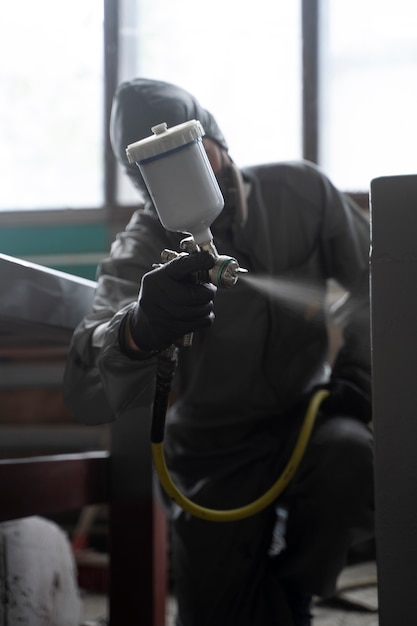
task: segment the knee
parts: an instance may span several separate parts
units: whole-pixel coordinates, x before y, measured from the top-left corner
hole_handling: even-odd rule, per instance
[[[318,446],[322,452],[326,450],[333,456],[340,459],[341,462],[348,458],[352,464],[358,464],[373,465],[373,438],[371,430],[363,423],[353,418],[345,417],[334,417],[328,418],[319,425],[317,431],[312,439],[312,444]]]
[[[370,429],[362,423],[352,418],[340,417],[333,417],[323,424],[317,435],[317,440],[314,444],[318,446],[318,452],[322,458],[323,470],[327,476],[327,480],[331,481],[347,494],[353,488],[358,498],[361,494],[367,499],[373,496],[374,460],[373,438]]]
[[[342,417],[333,417],[322,421],[317,427],[312,437],[307,455],[305,469],[314,473],[321,484],[341,493],[353,490],[357,493],[373,494],[373,438],[370,429],[362,423],[352,418]]]
[[[305,517],[310,518],[311,528],[327,528],[326,532],[345,531],[351,540],[354,535],[365,539],[371,534],[373,525],[374,505],[373,441],[371,431],[362,423],[350,418],[336,417],[320,421],[315,429],[299,472],[289,494],[290,506],[301,514],[305,523]]]

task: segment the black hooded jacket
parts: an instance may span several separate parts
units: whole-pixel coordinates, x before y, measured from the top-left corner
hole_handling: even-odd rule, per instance
[[[329,284],[335,281],[348,292],[349,297],[338,314],[343,324],[344,341],[336,356],[331,378],[350,381],[370,399],[370,347],[368,277],[369,223],[363,212],[335,188],[318,168],[306,161],[255,166],[242,171],[247,197],[248,216],[244,224],[233,219],[233,193],[226,201],[225,212],[232,217],[212,227],[217,249],[222,253],[237,257],[241,266],[249,270],[249,281],[241,280],[232,288],[218,291],[215,302],[215,322],[209,329],[195,334],[193,348],[180,350],[176,386],[179,398],[171,409],[167,427],[167,450],[171,467],[190,478],[196,453],[210,450],[219,464],[235,463],[235,455],[219,451],[219,446],[227,446],[227,432],[232,432],[235,440],[272,419],[286,421],[286,417],[314,384],[327,380],[329,350],[327,301]],[[109,257],[100,264],[94,310],[81,323],[74,333],[64,380],[65,401],[83,423],[103,423],[134,413],[141,407],[152,407],[157,357],[142,361],[134,361],[120,351],[119,330],[124,317],[136,301],[141,278],[159,258],[163,248],[177,248],[182,235],[165,231],[148,199],[135,213],[126,229],[115,238]],[[142,183],[136,167],[128,165],[124,152],[127,145],[149,135],[151,126],[164,121],[169,125],[199,118],[207,134],[226,149],[226,143],[212,116],[186,92],[166,83],[140,79],[121,86],[116,94],[113,111],[111,136],[117,159],[141,187]],[[186,467],[187,454],[192,465]],[[269,436],[265,428],[265,446]]]

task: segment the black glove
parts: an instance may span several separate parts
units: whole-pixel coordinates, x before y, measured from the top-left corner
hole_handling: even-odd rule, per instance
[[[214,318],[213,305],[216,289],[212,284],[196,281],[195,272],[206,271],[214,266],[215,261],[212,255],[205,251],[182,256],[171,261],[144,275],[142,281],[138,301],[130,317],[130,330],[133,341],[144,352],[160,351],[166,348],[187,334],[210,325]]]
[[[322,389],[327,389],[331,394],[325,399],[324,399],[320,407],[320,411],[324,414],[330,416],[349,416],[354,417],[365,423],[369,423],[372,418],[372,407],[370,401],[361,389],[349,381],[339,379],[335,379],[324,385],[320,386],[315,390]]]

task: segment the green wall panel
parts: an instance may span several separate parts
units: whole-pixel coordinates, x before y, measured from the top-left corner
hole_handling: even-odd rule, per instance
[[[64,272],[87,279],[95,281],[96,277],[97,265],[91,264],[75,264],[70,266],[66,265],[51,264],[47,267]]]
[[[91,253],[108,251],[108,230],[105,224],[83,224],[81,225],[67,225],[61,226],[51,225],[16,227],[1,226],[0,231],[0,252],[11,256],[24,257],[32,255],[58,254],[87,252]]]
[[[90,223],[57,225],[56,223],[50,225],[44,224],[40,225],[10,226],[6,225],[0,227],[0,253],[31,261],[61,271],[92,280],[96,279],[97,263],[108,254],[109,246],[109,230],[107,224]],[[92,255],[93,259],[85,259],[86,255]]]

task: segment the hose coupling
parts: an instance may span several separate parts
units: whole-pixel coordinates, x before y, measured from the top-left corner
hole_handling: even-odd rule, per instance
[[[208,281],[218,287],[230,287],[236,284],[239,274],[247,273],[246,269],[240,267],[238,261],[233,257],[226,255],[219,255],[212,239],[208,242],[198,245],[196,244],[192,236],[183,239],[180,243],[180,249],[185,253],[191,254],[203,250],[207,251],[215,258],[215,265],[207,272],[208,276]],[[165,248],[161,254],[161,262],[165,263],[181,255],[182,254]],[[206,277],[199,277],[201,279],[205,281]]]

